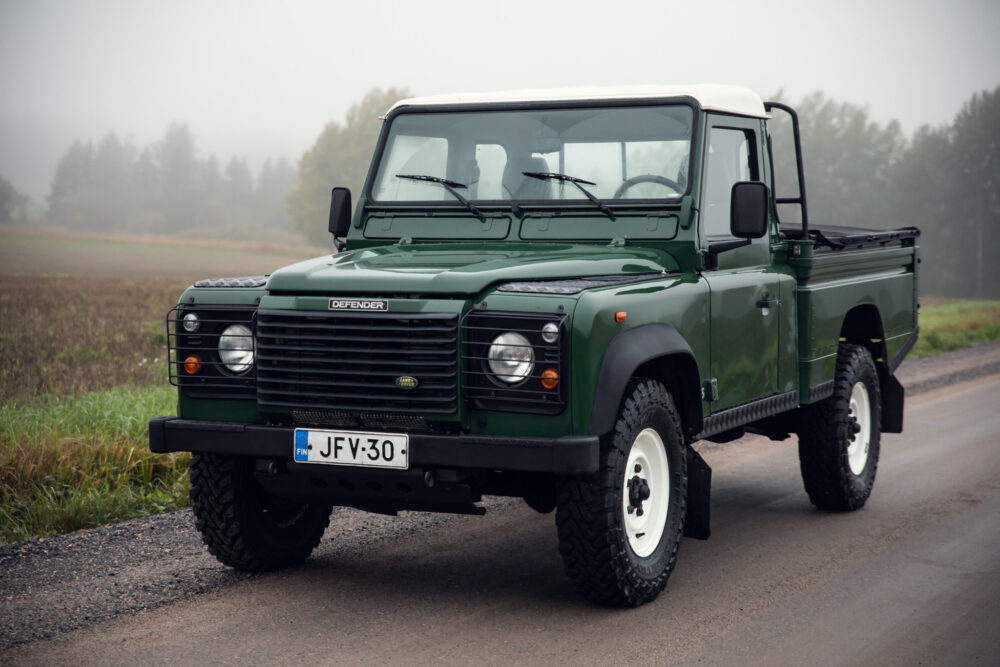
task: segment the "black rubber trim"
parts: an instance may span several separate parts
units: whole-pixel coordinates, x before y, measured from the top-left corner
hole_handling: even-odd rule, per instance
[[[809,397],[809,403],[811,404],[825,399],[832,395],[834,390],[834,380],[829,380],[810,388]]]
[[[895,371],[916,343],[919,336],[919,326],[917,326],[904,343],[902,347],[897,353],[889,365],[890,373],[894,374]]]
[[[664,356],[678,354],[688,357],[696,370],[697,361],[688,343],[674,327],[668,324],[654,323],[636,327],[617,335],[608,346],[599,372],[589,433],[599,435],[609,432],[613,427],[620,403],[628,383],[638,368],[646,362]],[[682,414],[683,421],[687,427],[694,415]],[[696,417],[700,419],[701,403],[698,399]]]
[[[702,439],[761,419],[792,410],[798,407],[798,391],[792,391],[745,403],[726,409],[705,418],[703,429],[695,438]]]
[[[555,438],[524,438],[469,435],[453,435],[410,433],[409,462],[411,466],[434,467],[455,467],[494,470],[548,472],[558,474],[584,474],[598,470],[599,437],[589,435],[574,435]],[[284,459],[292,459],[294,428],[266,426],[253,424],[186,420],[174,417],[158,417],[149,422],[150,450],[155,453],[185,452],[214,453]]]

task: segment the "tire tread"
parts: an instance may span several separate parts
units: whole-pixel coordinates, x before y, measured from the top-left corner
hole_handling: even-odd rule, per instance
[[[681,421],[672,400],[661,383],[650,380],[636,380],[630,386],[611,434],[602,439],[599,470],[588,477],[562,479],[558,491],[557,527],[559,538],[559,547],[566,573],[580,592],[590,601],[611,606],[636,606],[651,601],[662,591],[676,563],[679,542],[682,535],[687,493],[686,456],[682,457],[683,469],[670,472],[680,482],[670,490],[680,495],[680,521],[672,538],[672,547],[666,567],[653,579],[639,577],[623,550],[625,537],[616,517],[621,501],[621,489],[617,478],[618,460],[626,457],[630,442],[626,438],[631,424],[637,423],[641,412],[650,405],[664,409],[678,438],[682,438]]]
[[[877,468],[880,439],[881,395],[874,363],[868,350],[860,345],[841,343],[838,352],[833,395],[805,408],[798,427],[800,469],[806,492],[812,504],[821,509],[833,511],[853,511],[864,505],[872,490]],[[861,373],[869,373],[874,380],[866,383],[872,410],[871,438],[867,477],[860,486],[848,467],[845,444],[848,436],[846,418],[853,386]]]
[[[250,519],[237,510],[248,501],[244,484],[249,481],[241,467],[242,461],[236,457],[212,454],[195,454],[190,461],[190,496],[197,527],[210,553],[224,564],[242,571],[267,571],[289,566],[304,560],[318,545],[329,522],[329,512],[325,512],[325,518],[291,549],[274,550],[259,539],[254,539],[253,526],[249,525]]]

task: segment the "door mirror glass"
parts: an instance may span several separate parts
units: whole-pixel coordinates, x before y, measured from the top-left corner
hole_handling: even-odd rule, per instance
[[[769,192],[765,184],[760,182],[745,181],[736,183],[732,186],[731,195],[731,232],[734,237],[747,239],[763,237],[767,233],[768,227]]]
[[[347,235],[351,221],[351,193],[349,189],[345,187],[335,187],[332,191],[331,204],[328,230],[336,238],[342,238]]]

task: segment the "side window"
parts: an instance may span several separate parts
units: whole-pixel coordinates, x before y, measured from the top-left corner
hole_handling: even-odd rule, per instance
[[[732,187],[736,182],[758,180],[753,131],[747,130],[714,127],[710,130],[706,172],[706,182],[702,202],[702,211],[705,235],[709,237],[730,236],[730,200]]]

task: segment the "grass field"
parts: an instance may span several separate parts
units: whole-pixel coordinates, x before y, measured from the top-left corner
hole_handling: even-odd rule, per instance
[[[187,505],[186,455],[154,456],[148,452],[147,423],[151,417],[174,414],[177,391],[167,383],[164,316],[187,286],[199,278],[266,273],[287,264],[326,252],[318,248],[88,235],[0,227],[0,543],[64,532]]]
[[[154,456],[149,453],[146,426],[150,417],[173,414],[177,396],[166,380],[164,315],[187,285],[201,277],[265,273],[286,264],[325,252],[316,248],[273,248],[251,245],[33,232],[0,228],[0,541],[12,541],[73,530],[187,505],[186,455]],[[1000,302],[926,300],[921,313],[921,338],[912,354],[926,355],[1000,338]]]
[[[1000,301],[974,301],[970,300],[944,301],[934,300],[920,308],[920,337],[910,354],[915,357],[926,356],[1000,339]]]
[[[141,277],[177,277],[192,281],[200,278],[265,274],[283,266],[314,256],[331,252],[332,248],[319,248],[302,244],[280,245],[263,245],[250,242],[196,241],[183,239],[73,233],[45,228],[33,229],[0,225],[0,271],[5,274],[64,276],[116,276],[132,278]]]

